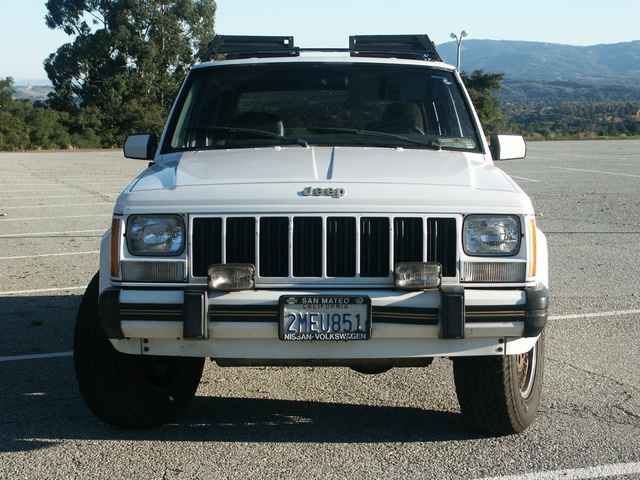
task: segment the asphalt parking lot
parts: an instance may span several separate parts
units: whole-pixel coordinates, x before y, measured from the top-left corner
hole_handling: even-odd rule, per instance
[[[550,247],[552,315],[548,329],[545,381],[541,411],[531,428],[523,434],[505,437],[483,436],[469,429],[461,418],[454,390],[451,362],[439,358],[428,368],[397,369],[370,377],[344,368],[222,368],[208,363],[198,393],[187,412],[173,425],[145,431],[122,430],[99,422],[86,408],[75,383],[71,353],[74,317],[85,287],[98,268],[99,239],[110,224],[111,211],[117,196],[147,163],[123,158],[120,151],[78,152],[0,153],[0,479],[51,478],[239,479],[256,478],[324,478],[481,479],[595,478],[640,479],[640,169],[640,141],[530,142],[527,159],[499,163],[531,196]]]

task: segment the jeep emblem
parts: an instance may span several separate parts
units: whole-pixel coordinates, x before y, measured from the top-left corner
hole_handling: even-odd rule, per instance
[[[307,196],[325,196],[337,198],[340,198],[346,195],[346,189],[341,187],[337,188],[327,187],[329,188],[313,187],[309,186],[302,190],[302,195]]]

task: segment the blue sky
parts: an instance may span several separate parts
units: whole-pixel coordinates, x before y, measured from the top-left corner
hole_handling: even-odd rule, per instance
[[[403,0],[390,1],[364,0],[323,0],[319,1],[291,0],[217,0],[216,33],[224,34],[293,35],[298,46],[309,47],[347,47],[349,34],[427,33],[436,44],[448,42],[450,33],[468,30],[470,39],[514,40],[535,41],[579,45],[626,42],[640,39],[640,0],[618,0],[612,3],[589,0],[538,0],[534,2],[518,0],[459,0],[455,1]],[[0,79],[10,76],[18,82],[27,79],[47,79],[41,64],[49,54],[55,52],[59,46],[73,40],[62,32],[49,30],[43,20],[46,13],[45,0],[0,0]]]

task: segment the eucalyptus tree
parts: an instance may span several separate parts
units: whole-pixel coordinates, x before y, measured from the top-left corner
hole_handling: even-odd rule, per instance
[[[49,28],[61,30],[74,39],[60,47],[44,61],[45,69],[55,88],[48,101],[51,107],[99,119],[99,133],[105,146],[117,145],[132,131],[159,131],[175,95],[188,69],[198,61],[214,36],[214,21],[216,5],[214,0],[182,0],[170,1],[150,0],[47,0],[45,22]]]

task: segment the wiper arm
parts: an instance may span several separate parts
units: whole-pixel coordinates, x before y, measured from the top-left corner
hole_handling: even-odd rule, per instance
[[[442,148],[438,141],[430,140],[422,140],[409,137],[402,135],[371,130],[333,127],[308,127],[308,131],[343,133],[349,133],[357,135],[374,136],[386,138],[391,138],[404,141],[410,143],[432,148],[436,150],[441,150]]]
[[[297,144],[306,148],[309,146],[307,141],[301,138],[291,138],[275,133],[257,129],[235,127],[217,126],[207,126],[203,127],[192,127],[189,129],[198,130],[202,130],[219,131],[231,133],[241,133],[259,136],[260,137],[275,139],[291,144]]]

